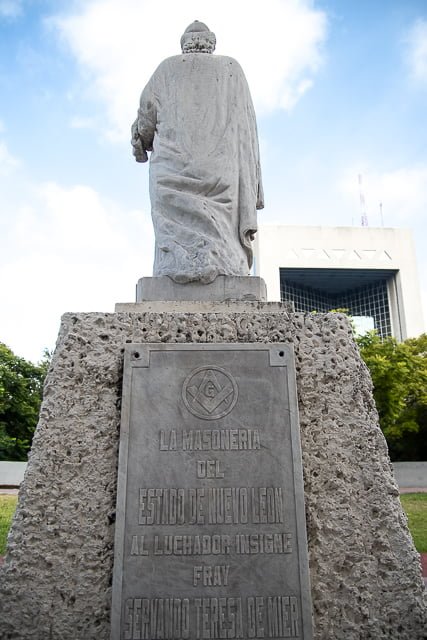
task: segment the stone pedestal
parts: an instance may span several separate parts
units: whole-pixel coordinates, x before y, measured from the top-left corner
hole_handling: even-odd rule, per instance
[[[245,311],[226,304],[222,312],[216,306],[195,312],[144,311],[141,307],[115,313],[67,314],[63,317],[59,338],[47,380],[40,419],[9,540],[8,553],[0,574],[0,637],[6,639],[109,640],[118,445],[124,344],[129,343],[268,343],[283,342],[293,344],[295,351],[315,640],[422,640],[425,636],[426,613],[425,592],[419,561],[409,533],[373,401],[371,379],[353,341],[347,319],[339,314],[310,314],[290,313],[283,307],[253,304]]]
[[[142,278],[138,281],[136,289],[136,302],[151,301],[209,301],[220,302],[237,300],[242,301],[267,301],[267,295],[265,281],[258,277],[248,276],[226,276],[220,275],[211,284],[203,284],[199,282],[192,282],[183,284],[177,283],[167,276]]]

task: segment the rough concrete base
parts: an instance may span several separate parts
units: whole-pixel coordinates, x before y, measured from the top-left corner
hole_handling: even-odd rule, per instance
[[[0,575],[0,638],[5,639],[108,640],[114,529],[118,441],[123,343],[128,342],[265,342],[288,341],[295,346],[303,459],[315,640],[420,640],[426,637],[426,601],[419,560],[406,526],[384,439],[378,427],[369,375],[352,340],[346,318],[338,314],[288,314],[284,311],[235,313],[228,310],[222,313],[162,313],[68,314],[63,317],[59,338],[46,386],[41,415],[10,538],[7,558]]]
[[[178,283],[167,276],[141,278],[137,283],[136,292],[136,302],[151,301],[212,301],[221,302],[231,300],[266,301],[267,297],[266,284],[262,278],[251,276],[228,276],[220,275],[212,283],[206,284],[198,282],[191,282],[183,284]]]

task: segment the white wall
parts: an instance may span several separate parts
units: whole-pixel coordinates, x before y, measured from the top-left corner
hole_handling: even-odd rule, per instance
[[[0,486],[6,486],[19,487],[24,477],[24,474],[27,466],[27,462],[18,462],[0,461]]]

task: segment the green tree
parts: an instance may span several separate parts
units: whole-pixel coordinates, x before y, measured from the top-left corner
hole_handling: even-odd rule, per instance
[[[37,365],[17,356],[4,344],[0,342],[0,460],[26,460],[38,418],[42,396],[43,385],[50,360],[50,354],[46,351],[43,360]]]
[[[374,396],[379,415],[381,427],[387,440],[392,460],[427,460],[427,334],[423,334],[415,339],[408,339],[400,343],[393,338],[382,339],[374,332],[370,332],[356,339],[362,356],[370,371],[374,386]]]

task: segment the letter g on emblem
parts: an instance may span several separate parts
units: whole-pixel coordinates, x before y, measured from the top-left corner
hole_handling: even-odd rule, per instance
[[[194,415],[203,419],[212,420],[221,418],[228,414],[234,407],[238,398],[238,387],[232,375],[221,368],[216,366],[205,366],[193,370],[187,377],[184,382],[182,390],[182,398],[187,409]]]

